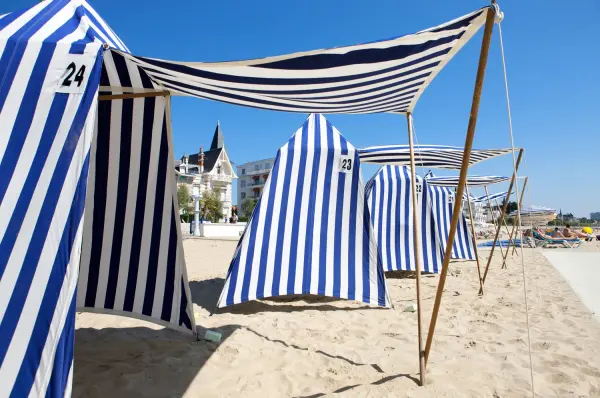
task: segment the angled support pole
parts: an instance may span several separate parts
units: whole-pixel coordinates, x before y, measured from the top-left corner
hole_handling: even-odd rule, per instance
[[[413,239],[415,260],[417,307],[418,327],[418,343],[419,357],[420,385],[424,387],[425,381],[425,363],[423,347],[422,329],[422,317],[421,294],[420,288],[422,264],[421,226],[419,222],[419,213],[417,210],[417,189],[416,166],[414,152],[413,138],[414,130],[412,114],[407,112],[408,133],[408,137],[410,156],[411,184],[411,190],[412,200],[414,208],[413,213]]]
[[[494,219],[493,213],[494,209],[490,199],[488,189],[487,191],[487,186],[484,186],[484,188],[486,195],[488,203],[488,205],[490,209],[493,223],[495,228],[498,228],[498,224],[502,221],[498,219],[499,220]],[[498,245],[501,252],[501,255],[504,256],[502,245]],[[497,204],[497,200],[496,203],[496,207],[500,207]],[[496,243],[497,242],[494,242],[494,247]]]
[[[503,220],[506,213],[509,201],[514,185],[516,181],[518,169],[524,152],[524,150],[522,147],[519,152],[509,187],[503,206],[502,210],[500,214],[499,223],[498,227],[497,227],[493,245],[490,252],[484,273],[483,278],[483,283],[485,283],[486,278],[493,255],[496,244],[498,240],[501,225],[500,224]]]
[[[476,126],[485,74],[490,45],[493,29],[495,14],[495,10],[492,6],[487,13],[474,89],[474,90],[463,156],[461,167],[459,182],[456,195],[459,199],[463,197],[464,190],[466,183],[472,147]],[[453,216],[451,222],[442,268],[436,294],[434,305],[425,348],[425,365],[427,363],[433,340],[435,329],[448,270],[454,240],[462,205],[462,200],[456,200],[454,204]]]
[[[476,259],[478,274],[480,286],[480,294],[483,295],[483,285],[480,265],[480,261],[478,253],[476,234],[473,215],[471,204],[470,195],[468,185],[466,185],[467,201],[470,220],[471,230],[474,248]]]
[[[510,243],[512,240],[513,244],[514,250],[516,250],[516,240],[519,232],[518,228],[520,221],[517,216],[513,224],[513,227],[510,234]],[[528,177],[525,177],[521,193],[518,204],[520,210],[521,208],[525,190],[527,185]],[[511,248],[509,243],[509,245],[506,252],[503,258],[502,268],[506,268],[506,262],[508,254]],[[512,239],[514,234],[514,240]]]

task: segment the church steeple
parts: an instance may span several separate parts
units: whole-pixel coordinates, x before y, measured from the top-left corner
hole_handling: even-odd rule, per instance
[[[211,145],[210,150],[220,149],[224,147],[224,140],[222,132],[220,127],[220,123],[218,120]]]

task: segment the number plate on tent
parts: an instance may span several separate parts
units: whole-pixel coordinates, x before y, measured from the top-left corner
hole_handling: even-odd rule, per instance
[[[353,171],[354,165],[354,157],[350,155],[342,155],[340,158],[339,171],[342,172],[346,173],[350,173]]]
[[[82,93],[86,87],[89,76],[95,63],[97,54],[93,53],[86,53],[82,54],[69,54],[64,57],[64,61],[61,66],[57,67],[57,92],[64,93]]]

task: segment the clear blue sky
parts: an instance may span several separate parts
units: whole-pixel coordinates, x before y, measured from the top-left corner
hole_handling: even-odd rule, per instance
[[[530,175],[531,203],[589,217],[589,211],[600,211],[600,93],[600,2],[596,0],[566,1],[507,0],[498,2],[506,15],[503,24],[516,145],[526,147],[526,163],[521,172]],[[410,33],[442,23],[487,5],[486,1],[387,1],[370,2],[362,0],[292,1],[224,1],[88,0],[120,36],[135,54],[181,61],[221,61],[252,58],[365,42]],[[209,146],[217,120],[221,121],[227,150],[232,160],[237,163],[274,156],[277,150],[303,122],[307,115],[258,110],[192,98],[175,98],[173,102],[175,156],[197,152],[200,145]],[[414,117],[419,143],[463,145],[467,125],[482,32],[480,31],[443,70],[424,93],[415,109]],[[510,146],[498,35],[494,31],[474,148],[501,148]],[[407,142],[405,117],[397,115],[379,114],[375,115],[334,115],[327,118],[357,147]],[[472,167],[471,174],[510,175],[512,159],[508,156]],[[2,1],[0,13],[30,6],[33,0]],[[365,178],[372,176],[376,168],[366,167]],[[506,187],[491,187],[493,193]]]

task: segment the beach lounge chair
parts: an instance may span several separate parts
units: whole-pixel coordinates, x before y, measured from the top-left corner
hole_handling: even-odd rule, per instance
[[[538,231],[533,231],[534,238],[536,247],[549,248],[575,248],[580,246],[582,242],[578,238],[574,239],[552,238],[541,235]]]

